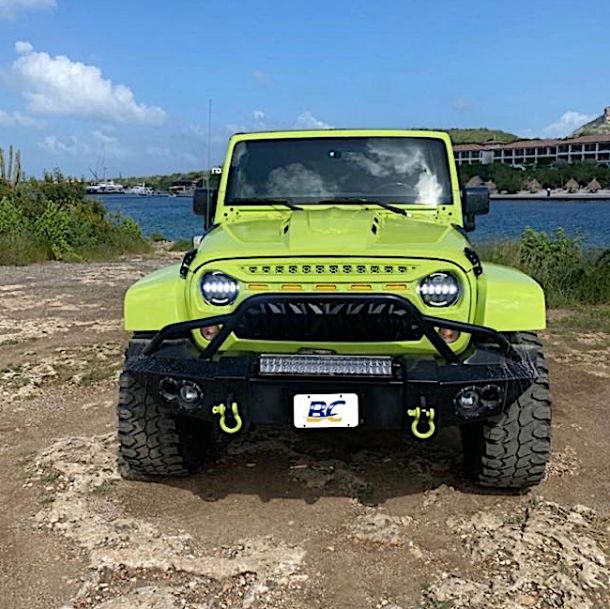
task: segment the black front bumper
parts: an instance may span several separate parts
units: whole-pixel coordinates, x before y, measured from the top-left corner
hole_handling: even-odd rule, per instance
[[[215,420],[212,409],[216,404],[237,402],[244,424],[279,425],[292,423],[294,396],[298,394],[325,393],[355,393],[359,396],[360,425],[377,428],[406,428],[408,424],[407,410],[418,407],[435,408],[437,426],[455,425],[484,419],[500,411],[523,393],[537,376],[533,353],[511,344],[506,337],[489,328],[423,316],[411,303],[397,296],[368,296],[367,300],[375,302],[397,302],[407,310],[411,320],[438,350],[439,358],[392,357],[391,372],[386,378],[319,374],[307,376],[261,374],[259,354],[219,355],[218,349],[245,313],[247,306],[265,301],[287,301],[292,297],[283,294],[254,296],[241,304],[233,314],[186,322],[166,327],[151,338],[135,340],[132,344],[125,369],[146,385],[149,391],[163,399],[177,411],[209,421]],[[444,343],[435,330],[440,325],[471,334],[474,346],[466,356],[458,356]],[[472,389],[481,394],[491,387],[498,398],[491,403],[487,400],[471,412],[458,406],[460,392]],[[190,340],[193,329],[223,323],[223,330],[203,352]],[[181,398],[179,388],[186,383],[195,383],[202,396],[194,403],[187,403]]]
[[[223,356],[214,361],[201,359],[197,348],[187,340],[169,342],[153,355],[134,355],[127,360],[126,370],[147,386],[148,391],[159,396],[179,412],[209,421],[213,421],[212,407],[219,403],[238,402],[244,424],[275,425],[291,424],[293,395],[316,393],[355,393],[359,396],[361,424],[368,427],[383,428],[401,428],[406,425],[406,410],[422,405],[435,408],[438,426],[445,426],[480,420],[495,414],[522,394],[531,384],[536,375],[534,363],[527,352],[522,352],[519,360],[508,359],[493,346],[479,348],[460,364],[444,364],[436,360],[399,357],[392,360],[392,374],[389,378],[298,376],[269,376],[260,374],[258,355]],[[491,386],[499,388],[500,401],[492,408],[485,408],[465,416],[456,405],[456,397],[461,390],[474,387],[481,389]],[[183,382],[197,383],[203,397],[195,404],[189,404],[180,399],[178,390]]]

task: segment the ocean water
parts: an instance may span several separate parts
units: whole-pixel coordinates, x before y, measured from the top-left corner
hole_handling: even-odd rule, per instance
[[[550,232],[562,226],[568,234],[581,237],[585,246],[610,248],[610,200],[584,200],[552,201],[541,199],[536,200],[492,200],[489,215],[477,217],[477,229],[470,235],[474,242],[485,242],[518,238],[525,228],[529,226],[537,230]],[[103,202],[109,211],[122,213],[130,216],[140,224],[145,235],[160,233],[171,240],[190,237],[203,232],[201,219],[193,214],[191,198],[160,196],[146,197],[122,195],[97,196]]]

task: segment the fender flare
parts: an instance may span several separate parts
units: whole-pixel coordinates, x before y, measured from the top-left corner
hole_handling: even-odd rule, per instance
[[[477,279],[477,303],[474,323],[490,327],[501,332],[530,331],[546,329],[546,308],[544,291],[537,281],[518,270],[505,266],[489,263],[483,263],[484,273]]]

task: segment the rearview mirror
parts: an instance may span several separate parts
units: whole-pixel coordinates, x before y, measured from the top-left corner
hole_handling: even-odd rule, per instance
[[[462,195],[462,208],[464,219],[464,230],[471,231],[475,229],[475,215],[488,215],[490,208],[490,203],[489,190],[485,187],[463,188]]]
[[[216,207],[218,190],[216,188],[198,187],[193,191],[193,210],[196,215],[203,216],[204,220],[204,227],[206,230],[212,225]]]

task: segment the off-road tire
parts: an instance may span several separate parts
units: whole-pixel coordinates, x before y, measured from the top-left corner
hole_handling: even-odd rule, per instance
[[[541,343],[535,333],[514,333],[508,337],[513,343],[529,350],[534,357],[538,377],[530,387],[514,402],[505,408],[503,412],[488,419],[482,423],[464,426],[462,430],[462,439],[466,468],[477,484],[487,487],[523,489],[536,485],[543,479],[546,465],[550,457],[551,431],[551,396],[549,388],[548,368],[543,355]]]
[[[205,423],[192,418],[175,415],[166,404],[151,394],[129,373],[123,372],[119,378],[118,427],[119,453],[119,470],[125,478],[147,478],[151,476],[184,476],[196,471],[203,461],[209,444],[209,428]]]

